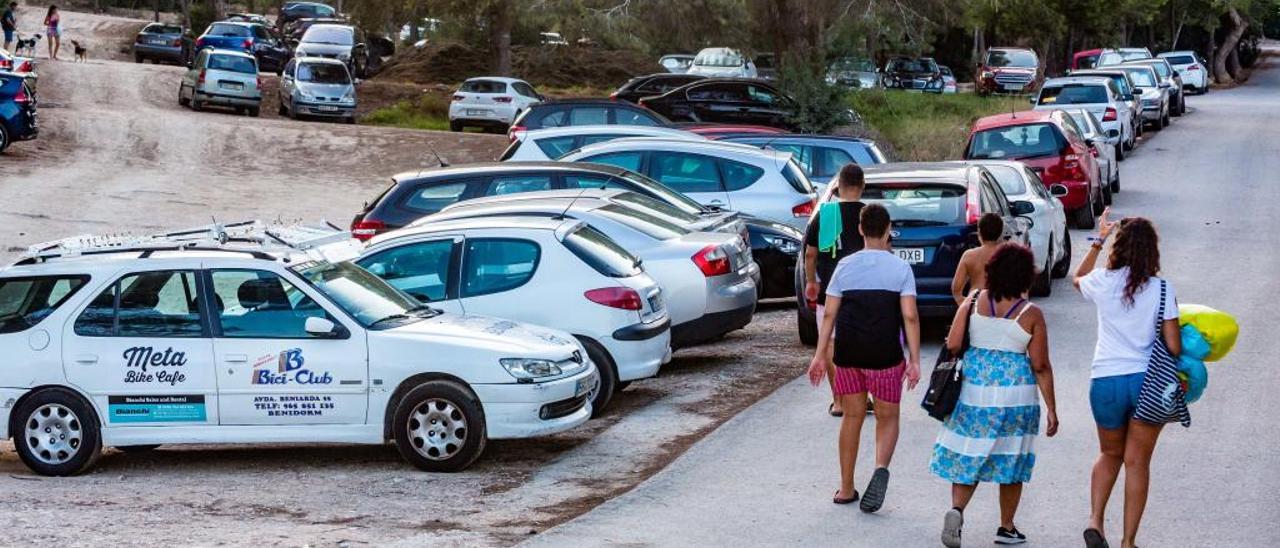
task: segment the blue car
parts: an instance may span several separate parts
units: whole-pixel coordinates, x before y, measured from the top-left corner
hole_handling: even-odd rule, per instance
[[[776,135],[745,134],[730,134],[717,140],[739,143],[790,152],[820,193],[834,178],[845,164],[852,163],[864,166],[886,163],[887,160],[874,141],[859,138],[821,135],[788,134]]]
[[[36,99],[34,89],[28,77],[8,72],[0,72],[0,152],[4,151],[11,142],[35,139],[38,133],[36,113]]]
[[[257,23],[237,21],[219,21],[211,24],[195,42],[196,53],[204,49],[219,49],[245,52],[252,55],[257,59],[259,68],[264,71],[280,73],[290,56],[289,49],[275,31],[264,25]]]
[[[1005,226],[1004,239],[1028,245],[1031,222],[1026,216],[1035,209],[1030,202],[1008,200],[995,177],[983,166],[940,163],[897,163],[865,168],[866,184],[862,199],[867,204],[879,204],[887,208],[892,219],[891,238],[894,253],[911,265],[916,281],[918,310],[923,317],[952,317],[957,307],[951,292],[951,283],[963,252],[978,245],[977,222],[983,214],[994,212],[1003,218]],[[796,277],[798,330],[802,344],[813,345],[817,342],[816,303],[806,302],[803,293],[803,272],[798,267]],[[820,203],[833,199],[833,187],[820,195]]]

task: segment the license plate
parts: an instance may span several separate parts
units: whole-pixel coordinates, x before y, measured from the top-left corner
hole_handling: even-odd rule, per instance
[[[469,116],[484,116],[488,115],[489,111],[482,109],[467,109],[465,113]]]
[[[1019,91],[1023,89],[1024,85],[1013,83],[1015,84],[1004,84],[1003,89],[1007,91]]]
[[[662,301],[660,295],[655,295],[648,299],[651,310],[656,313],[662,310]]]
[[[323,105],[318,107],[320,111],[329,112],[335,112],[339,109],[338,108],[334,106]]]
[[[580,396],[589,392],[597,381],[594,376],[590,376],[576,381],[574,397]]]
[[[219,84],[221,88],[239,91],[243,89],[243,84],[241,83],[228,82],[224,82]]]
[[[909,264],[919,264],[924,262],[925,258],[924,248],[902,248],[900,249],[895,249],[895,254],[901,259]]]

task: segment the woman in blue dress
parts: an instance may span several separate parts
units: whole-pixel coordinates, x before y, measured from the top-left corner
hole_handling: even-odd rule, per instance
[[[1015,527],[1014,518],[1021,496],[1022,484],[1030,480],[1035,461],[1033,442],[1039,431],[1041,396],[1046,408],[1046,435],[1055,436],[1058,427],[1052,371],[1049,361],[1046,323],[1042,312],[1024,298],[1032,284],[1035,273],[1033,255],[1026,247],[1008,242],[997,249],[985,267],[987,289],[975,291],[957,312],[947,339],[949,349],[960,350],[967,326],[971,343],[962,360],[964,380],[956,408],[943,425],[935,444],[930,465],[931,472],[952,483],[952,509],[945,514],[941,544],[950,548],[960,548],[963,513],[980,482],[998,483],[1001,520],[994,539],[996,544],[1022,544],[1027,537]]]

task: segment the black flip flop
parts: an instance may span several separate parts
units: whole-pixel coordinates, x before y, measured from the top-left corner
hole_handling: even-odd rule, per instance
[[[859,500],[859,495],[856,490],[851,498],[843,499],[838,497],[839,490],[837,490],[833,496],[832,503],[840,505],[845,505],[850,504]]]
[[[1089,528],[1084,531],[1083,535],[1087,548],[1109,548],[1109,545],[1104,536],[1097,529]]]
[[[829,405],[828,411],[829,415],[833,417],[843,417],[844,414],[843,411],[837,411],[834,407],[834,402]]]
[[[864,512],[869,513],[873,513],[879,510],[883,504],[887,489],[889,477],[889,470],[886,468],[877,468],[873,474],[873,476],[866,489],[859,508]]]

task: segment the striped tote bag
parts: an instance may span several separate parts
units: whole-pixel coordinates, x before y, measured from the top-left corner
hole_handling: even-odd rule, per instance
[[[1166,303],[1167,289],[1165,280],[1161,280],[1159,307],[1155,323],[1156,336],[1148,366],[1138,397],[1134,418],[1153,424],[1162,424],[1170,422],[1178,422],[1189,428],[1191,421],[1182,385],[1176,374],[1178,370],[1178,360],[1170,352],[1163,337],[1162,326]]]

